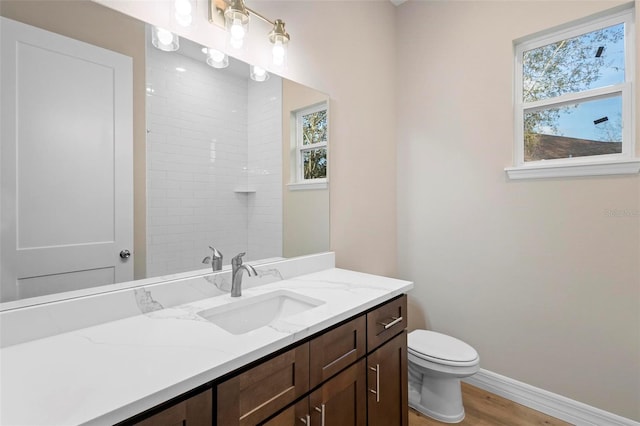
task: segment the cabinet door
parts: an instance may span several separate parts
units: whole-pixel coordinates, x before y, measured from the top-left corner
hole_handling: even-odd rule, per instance
[[[309,407],[311,418],[311,425],[316,426],[367,426],[366,373],[366,367],[365,358],[359,361],[325,383],[318,389],[309,395]]]
[[[309,387],[309,345],[305,343],[266,361],[248,370],[233,377],[217,386],[217,425],[222,426],[248,425],[255,426],[288,405],[308,391]]]
[[[308,398],[305,398],[284,410],[276,416],[261,424],[261,426],[303,426],[305,425],[310,426],[309,405]]]
[[[368,402],[368,410],[369,426],[408,426],[408,400],[407,341],[406,330],[367,356]]]
[[[166,409],[138,423],[135,423],[136,426],[211,426],[213,418],[212,409],[212,391],[210,389]]]
[[[405,329],[407,325],[407,296],[403,295],[367,313],[367,351],[370,352]]]
[[[310,387],[312,388],[326,380],[357,360],[365,355],[366,347],[366,320],[364,314],[313,339],[310,343]]]

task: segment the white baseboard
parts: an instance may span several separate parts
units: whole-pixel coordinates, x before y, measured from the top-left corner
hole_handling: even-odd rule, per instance
[[[498,395],[525,406],[578,426],[640,426],[640,422],[635,421],[588,405],[568,398],[498,374],[481,368],[480,371],[473,376],[463,379],[464,382]]]

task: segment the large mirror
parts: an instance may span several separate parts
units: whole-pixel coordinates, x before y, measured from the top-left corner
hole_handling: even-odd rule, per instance
[[[327,136],[328,95],[270,73],[267,78],[251,79],[249,65],[231,58],[227,68],[215,68],[207,63],[207,49],[181,37],[177,51],[154,48],[151,26],[90,1],[1,1],[0,16],[49,32],[33,35],[24,29],[14,29],[29,42],[15,42],[13,51],[7,48],[8,21],[3,21],[3,75],[10,59],[17,75],[2,76],[2,161],[0,218],[2,227],[0,309],[19,300],[28,303],[68,297],[78,290],[103,291],[111,284],[211,268],[202,261],[211,254],[210,245],[222,253],[225,266],[239,252],[246,252],[245,260],[256,263],[329,250],[329,190],[321,175],[308,186],[297,181],[313,166],[326,167],[326,147],[320,152],[302,152],[297,141],[310,128]],[[99,127],[104,139],[95,147],[85,137]]]

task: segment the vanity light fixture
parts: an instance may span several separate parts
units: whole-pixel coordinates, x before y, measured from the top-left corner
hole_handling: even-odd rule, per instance
[[[220,69],[228,67],[229,63],[228,55],[216,49],[210,48],[204,48],[202,49],[206,56],[206,63],[212,67]]]
[[[169,52],[178,50],[179,46],[179,37],[166,29],[155,26],[153,26],[151,30],[152,32],[152,42],[153,46],[161,50]]]
[[[286,31],[284,22],[277,18],[274,23],[274,28],[269,34],[269,41],[273,44],[272,51],[272,58],[273,64],[277,67],[281,67],[285,65],[288,44],[290,37]]]
[[[174,16],[177,23],[181,26],[185,27],[189,27],[193,21],[192,12],[193,8],[191,0],[174,0]]]
[[[274,66],[278,68],[283,67],[286,61],[287,46],[290,40],[290,36],[285,29],[285,23],[280,19],[272,21],[261,14],[246,6],[243,0],[209,0],[209,18],[210,22],[218,24],[226,29],[229,39],[230,46],[236,49],[242,48],[249,24],[250,14],[273,26],[268,38],[272,45],[272,61]]]
[[[248,31],[249,17],[249,11],[245,6],[243,0],[231,0],[224,10],[225,27],[229,36],[229,42],[231,46],[236,49],[242,48],[245,36]]]
[[[269,74],[265,69],[255,65],[251,65],[250,70],[250,78],[255,81],[258,82],[263,82],[268,80],[270,75]]]

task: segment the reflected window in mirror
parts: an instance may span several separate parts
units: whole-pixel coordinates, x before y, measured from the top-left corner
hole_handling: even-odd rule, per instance
[[[328,156],[327,158],[328,132],[328,107],[326,101],[297,111],[294,113],[296,133],[295,134],[295,148],[293,152],[295,159],[296,174],[295,172],[296,183],[303,184],[321,184],[321,187],[326,187],[327,176]]]

